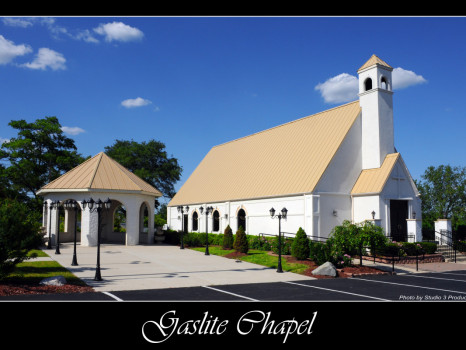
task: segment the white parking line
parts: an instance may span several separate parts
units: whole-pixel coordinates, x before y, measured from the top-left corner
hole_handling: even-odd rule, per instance
[[[409,275],[403,275],[406,276],[422,278],[426,278],[435,279],[451,281],[462,282],[466,282],[466,280],[461,280],[448,278],[434,277],[422,275],[416,275],[413,274]]]
[[[253,301],[258,301],[258,300],[247,297],[233,293],[222,290],[215,288],[207,286],[202,286],[205,288],[217,291],[228,294],[242,298]]]
[[[384,299],[360,294],[352,293],[344,291],[331,289],[319,287],[314,286],[310,285],[303,284],[292,282],[291,282],[288,281],[283,283],[287,283],[300,286],[311,288],[319,289],[328,291],[341,293],[346,294],[363,297],[378,300],[385,301],[389,301],[388,299]]]
[[[464,291],[458,291],[448,290],[436,288],[429,287],[416,285],[405,284],[401,283],[389,282],[377,280],[373,280],[360,278],[358,277],[359,278],[354,278],[354,280],[359,280],[373,282],[379,283],[383,283],[397,285],[410,287],[417,288],[421,288],[425,289],[441,291],[455,293],[466,294],[466,292]]]
[[[112,294],[108,292],[102,292],[102,293],[107,295],[118,301],[123,301],[123,300]]]

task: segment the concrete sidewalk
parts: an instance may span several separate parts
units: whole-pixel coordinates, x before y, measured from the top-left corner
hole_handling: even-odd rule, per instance
[[[443,262],[439,263],[418,263],[418,268],[416,271],[416,264],[394,264],[394,272],[397,274],[409,273],[444,272],[453,271],[466,270],[466,263],[462,262],[453,263],[451,262]],[[362,260],[363,266],[374,267],[378,268],[382,270],[392,272],[392,264],[376,263],[370,260]],[[359,265],[360,261],[359,259],[355,259],[352,264]]]
[[[246,262],[238,262],[234,260],[213,255],[206,256],[203,252],[199,252],[188,249],[181,250],[178,246],[166,245],[143,245],[129,246],[106,244],[100,246],[100,262],[102,281],[94,281],[97,257],[97,247],[85,247],[77,246],[77,261],[80,266],[71,266],[73,254],[73,243],[61,243],[60,248],[61,255],[55,254],[55,249],[43,249],[51,258],[36,258],[42,260],[55,260],[97,291],[112,291],[173,288],[201,286],[256,283],[305,280],[314,278],[288,272],[278,273],[273,269]]]

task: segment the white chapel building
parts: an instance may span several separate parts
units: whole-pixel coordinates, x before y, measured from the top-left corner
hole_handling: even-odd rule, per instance
[[[251,235],[278,233],[278,221],[270,218],[269,210],[273,207],[279,213],[284,206],[288,211],[287,218],[281,221],[281,231],[287,233],[296,233],[301,226],[310,237],[328,237],[334,227],[347,220],[357,223],[369,220],[382,227],[386,235],[401,236],[406,240],[421,241],[421,203],[418,191],[402,157],[397,151],[394,144],[392,74],[393,68],[374,54],[358,71],[359,79],[359,99],[355,101],[260,132],[213,147],[168,204],[167,220],[170,228],[177,230],[206,232],[205,210],[201,213],[200,208],[212,207],[213,211],[207,218],[208,232],[222,233],[228,224],[234,232],[241,226]],[[184,212],[177,210],[182,205]]]

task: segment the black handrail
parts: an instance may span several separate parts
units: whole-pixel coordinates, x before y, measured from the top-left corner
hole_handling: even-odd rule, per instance
[[[458,246],[462,244],[459,240],[456,240],[451,231],[445,230],[441,230],[439,231],[435,231],[435,242],[439,245],[445,245],[448,247],[447,254],[451,259],[452,254],[454,257],[454,261],[456,264],[457,260],[456,258],[457,254],[457,250]],[[438,242],[437,240],[437,234],[439,238]]]

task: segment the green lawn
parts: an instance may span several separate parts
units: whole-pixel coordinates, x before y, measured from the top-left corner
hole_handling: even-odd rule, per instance
[[[50,256],[41,250],[37,249],[32,249],[34,250],[30,250],[27,255],[29,257],[47,257]]]
[[[276,269],[278,266],[278,257],[269,255],[267,251],[255,250],[249,250],[248,255],[240,258],[240,260]],[[287,263],[285,259],[282,256],[281,262],[283,271],[291,272],[296,273],[301,273],[309,267],[303,264],[292,263]],[[216,246],[209,246],[209,253],[213,255],[225,256],[230,253],[234,252],[234,250],[223,250],[222,247]],[[206,252],[204,247],[199,248],[191,248],[194,250],[202,252]]]
[[[15,269],[11,274],[4,278],[1,282],[5,283],[28,284],[38,284],[43,279],[49,277],[60,275],[64,276],[69,284],[85,286],[86,284],[70,272],[55,261],[31,261],[25,260],[25,261],[16,265]],[[49,257],[46,253],[40,250],[32,250],[28,252],[28,256]]]
[[[86,284],[70,272],[55,261],[36,261],[34,262],[23,262],[18,264],[13,272],[2,280],[1,282],[23,284],[37,284],[44,278],[61,275],[65,278],[68,284],[79,285],[85,286]]]

